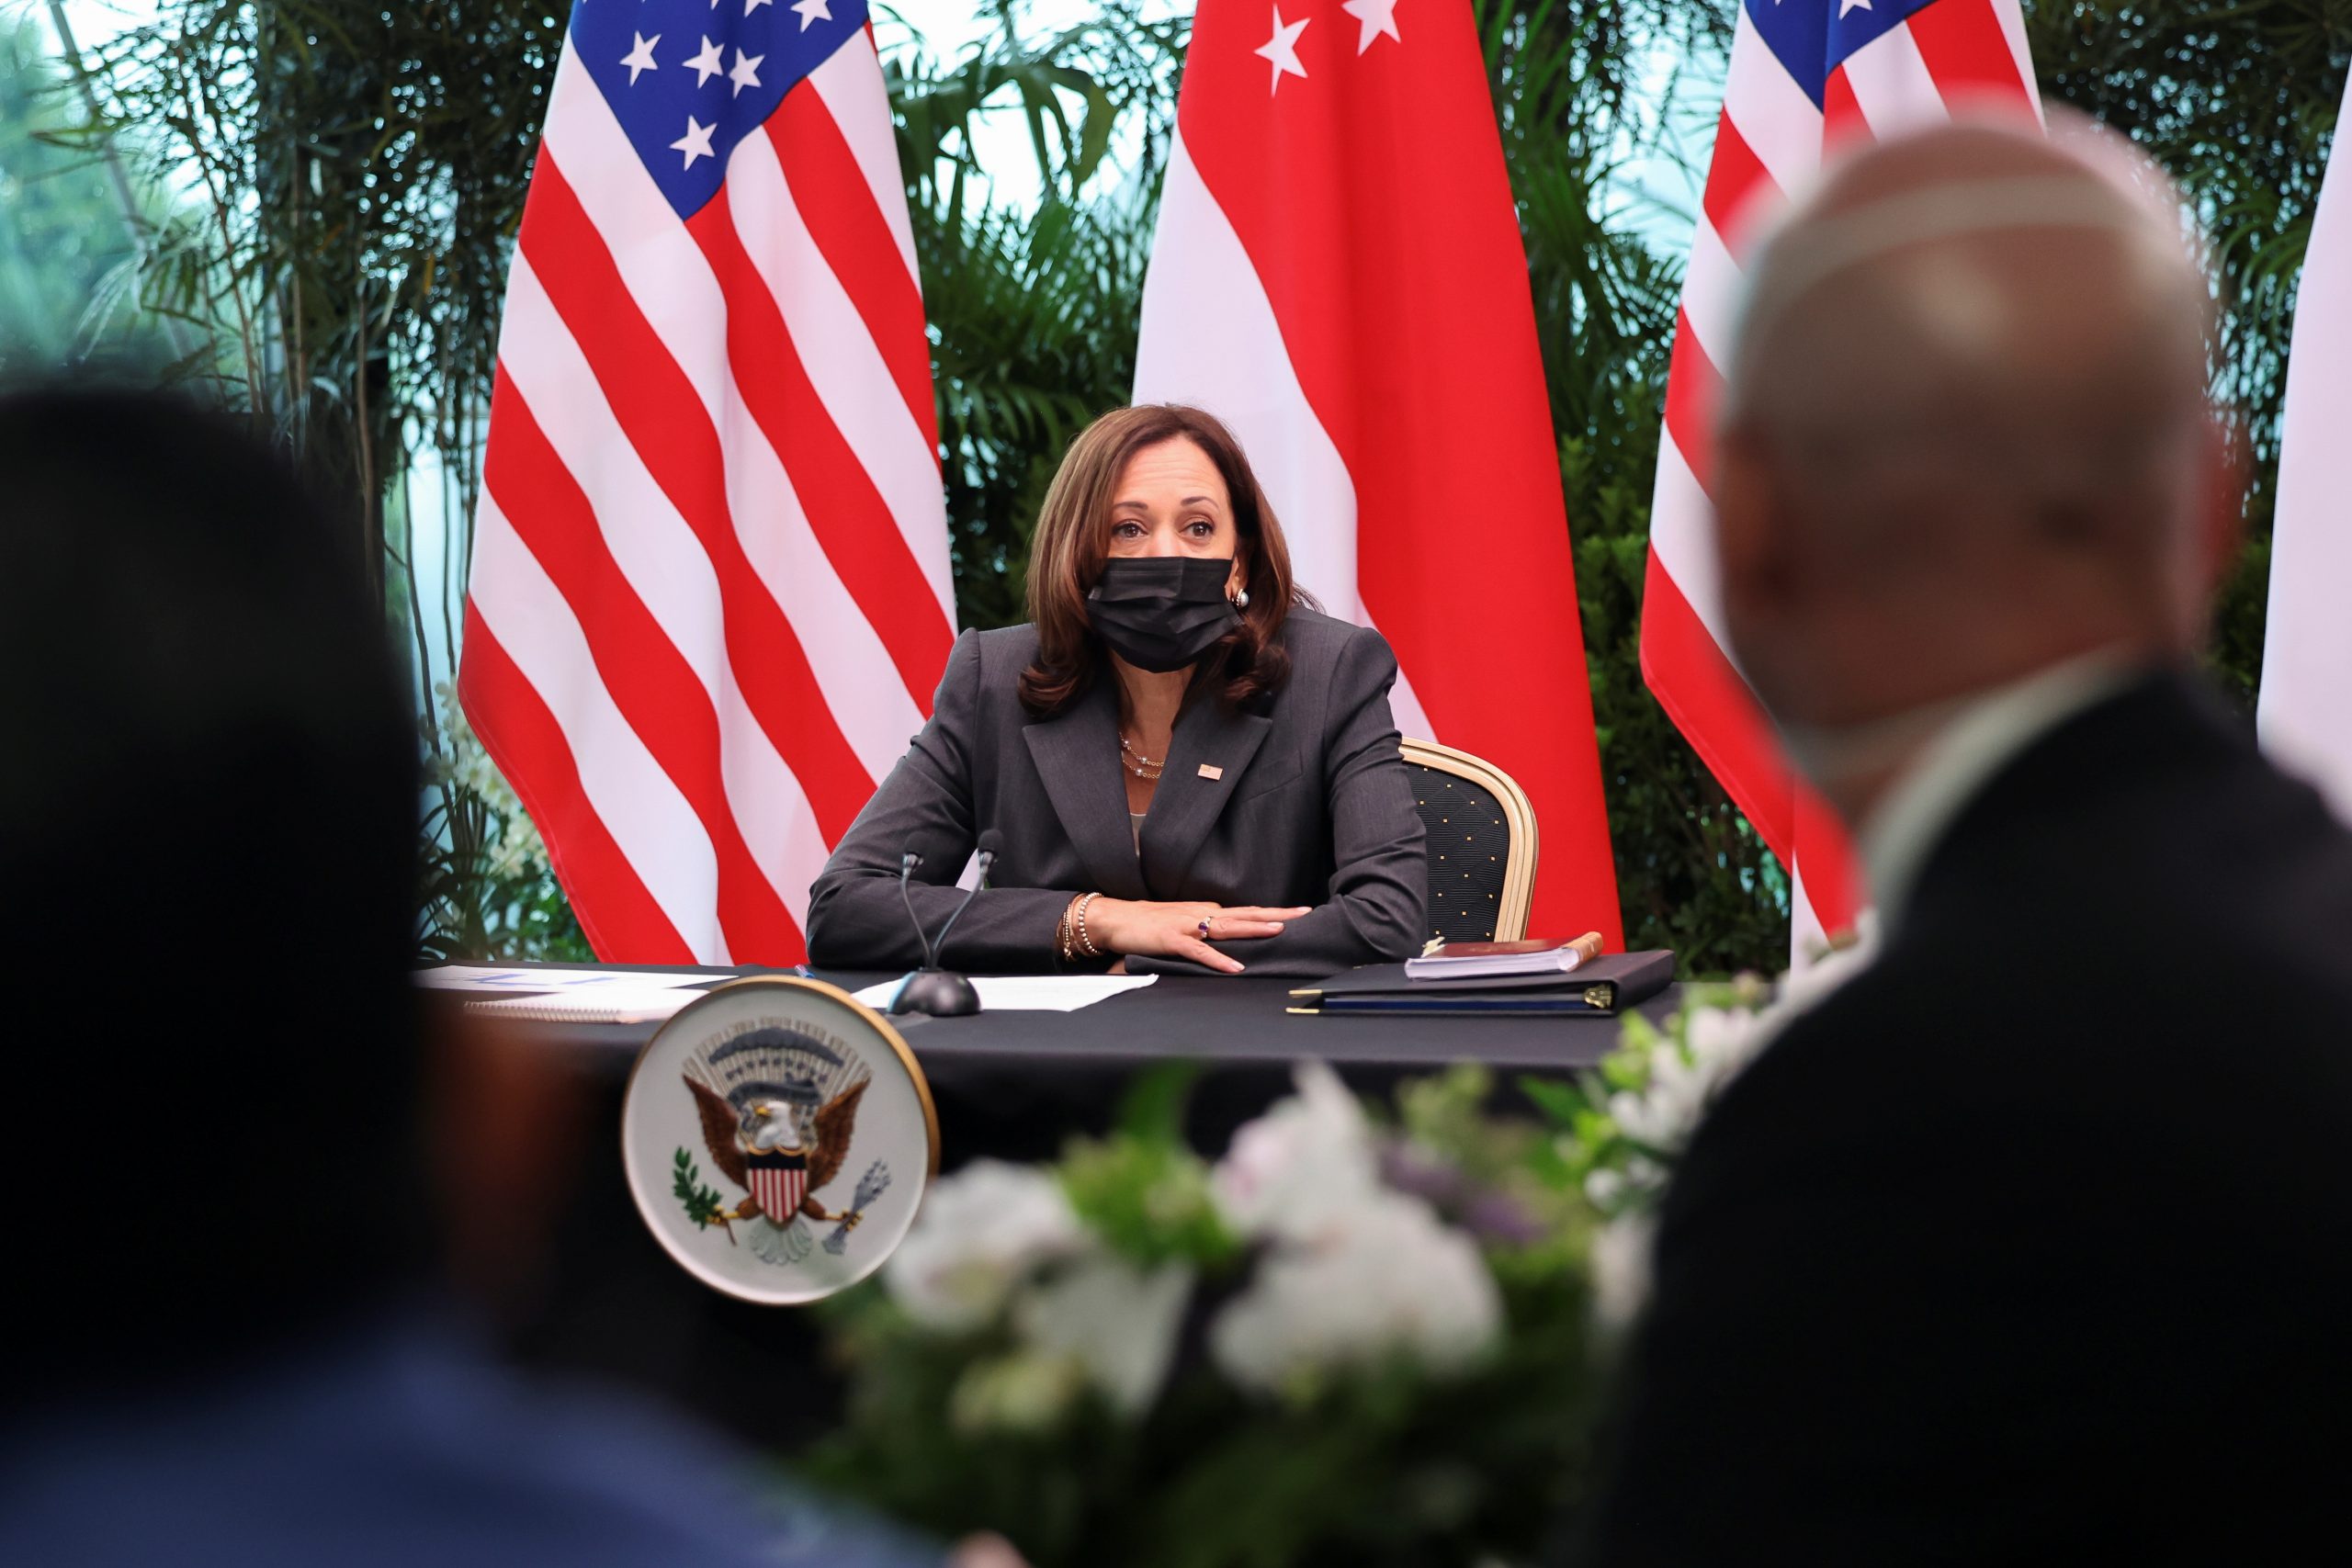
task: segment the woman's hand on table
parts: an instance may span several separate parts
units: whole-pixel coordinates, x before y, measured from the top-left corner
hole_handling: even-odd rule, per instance
[[[1228,907],[1204,902],[1148,902],[1097,897],[1087,908],[1089,938],[1100,949],[1123,954],[1147,954],[1186,959],[1222,973],[1241,974],[1244,964],[1207,945],[1210,940],[1221,942],[1265,938],[1279,934],[1286,922],[1310,913],[1310,907]]]

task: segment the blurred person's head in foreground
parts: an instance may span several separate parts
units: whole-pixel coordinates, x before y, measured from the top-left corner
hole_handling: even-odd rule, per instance
[[[11,1204],[16,1303],[41,1348],[10,1382],[17,1399],[100,1380],[153,1382],[367,1310],[414,1272],[423,1255],[416,1053],[407,983],[417,750],[380,612],[368,592],[356,530],[334,527],[283,466],[233,423],[152,393],[52,389],[0,396],[0,723],[13,763],[0,772],[0,948],[24,993],[11,998],[17,1114],[0,1147]]]
[[[2208,297],[2168,185],[2112,148],[1962,127],[1876,146],[1834,172],[1761,259],[1735,363],[1719,468],[1722,598],[1735,650],[1806,770],[1851,820],[1882,921],[1874,951],[1798,987],[1681,1145],[1648,1235],[1650,1300],[1624,1353],[1613,1457],[1589,1495],[1582,1563],[2275,1562],[2335,1527],[2333,1483],[2352,1456],[2349,1220],[2352,1216],[2352,837],[2186,671],[2234,511],[2230,461],[2204,398]]]
[[[1734,653],[1805,772],[1844,814],[1859,818],[1959,703],[2080,660],[2137,667],[2186,660],[2202,635],[2211,590],[2234,535],[2235,500],[2228,446],[2206,403],[2210,293],[2168,181],[2089,126],[2058,121],[2049,141],[2028,130],[1962,125],[1881,146],[1843,165],[1775,231],[1754,271],[1727,378],[1716,472],[1722,602]]]
[[[732,1456],[626,1402],[521,1384],[488,1364],[451,1324],[434,1287],[424,1059],[410,987],[417,743],[356,535],[304,495],[288,469],[234,424],[153,394],[59,390],[0,397],[0,649],[12,671],[0,708],[15,766],[0,771],[0,943],[24,994],[10,998],[15,1116],[0,1164],[10,1194],[13,1360],[0,1428],[0,1562],[462,1564],[512,1562],[892,1565],[937,1561],[937,1551],[801,1503],[755,1509]],[[530,1148],[529,1129],[509,1115],[494,1140]]]

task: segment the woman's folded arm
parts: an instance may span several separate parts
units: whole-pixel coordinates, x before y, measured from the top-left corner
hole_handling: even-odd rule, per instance
[[[934,699],[933,716],[849,829],[811,891],[808,934],[811,963],[825,968],[907,969],[923,961],[916,926],[934,938],[966,896],[955,884],[974,850],[972,762],[980,681],[978,635],[967,630],[958,637]],[[957,922],[941,963],[961,969],[1039,972],[1055,966],[1055,932],[1070,895],[1063,890],[1006,887],[980,891]],[[899,885],[902,857],[910,850],[922,856],[902,900]]]

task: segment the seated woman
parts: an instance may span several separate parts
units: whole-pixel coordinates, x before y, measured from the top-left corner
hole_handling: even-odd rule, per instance
[[[953,885],[985,830],[1001,840],[987,885],[954,926],[940,964],[974,972],[1117,971],[1311,976],[1417,953],[1425,933],[1425,839],[1387,701],[1397,666],[1380,635],[1318,614],[1295,587],[1281,531],[1235,440],[1215,418],[1190,407],[1144,405],[1106,413],[1075,439],[1046,496],[1035,529],[1026,590],[1033,624],[959,637],[928,722],[844,837],[813,887],[808,930],[812,962],[835,968],[902,968],[922,958],[899,886],[904,855],[920,856],[910,891],[915,920],[935,934],[963,897]]]

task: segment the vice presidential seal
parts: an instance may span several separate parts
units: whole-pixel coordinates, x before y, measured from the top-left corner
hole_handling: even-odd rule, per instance
[[[922,1071],[888,1021],[833,987],[805,979],[761,976],[728,983],[677,1013],[645,1048],[632,1075],[623,1111],[624,1162],[639,1212],[664,1248],[686,1269],[716,1289],[751,1301],[785,1305],[814,1300],[857,1281],[880,1266],[904,1235],[937,1160],[937,1120]]]

